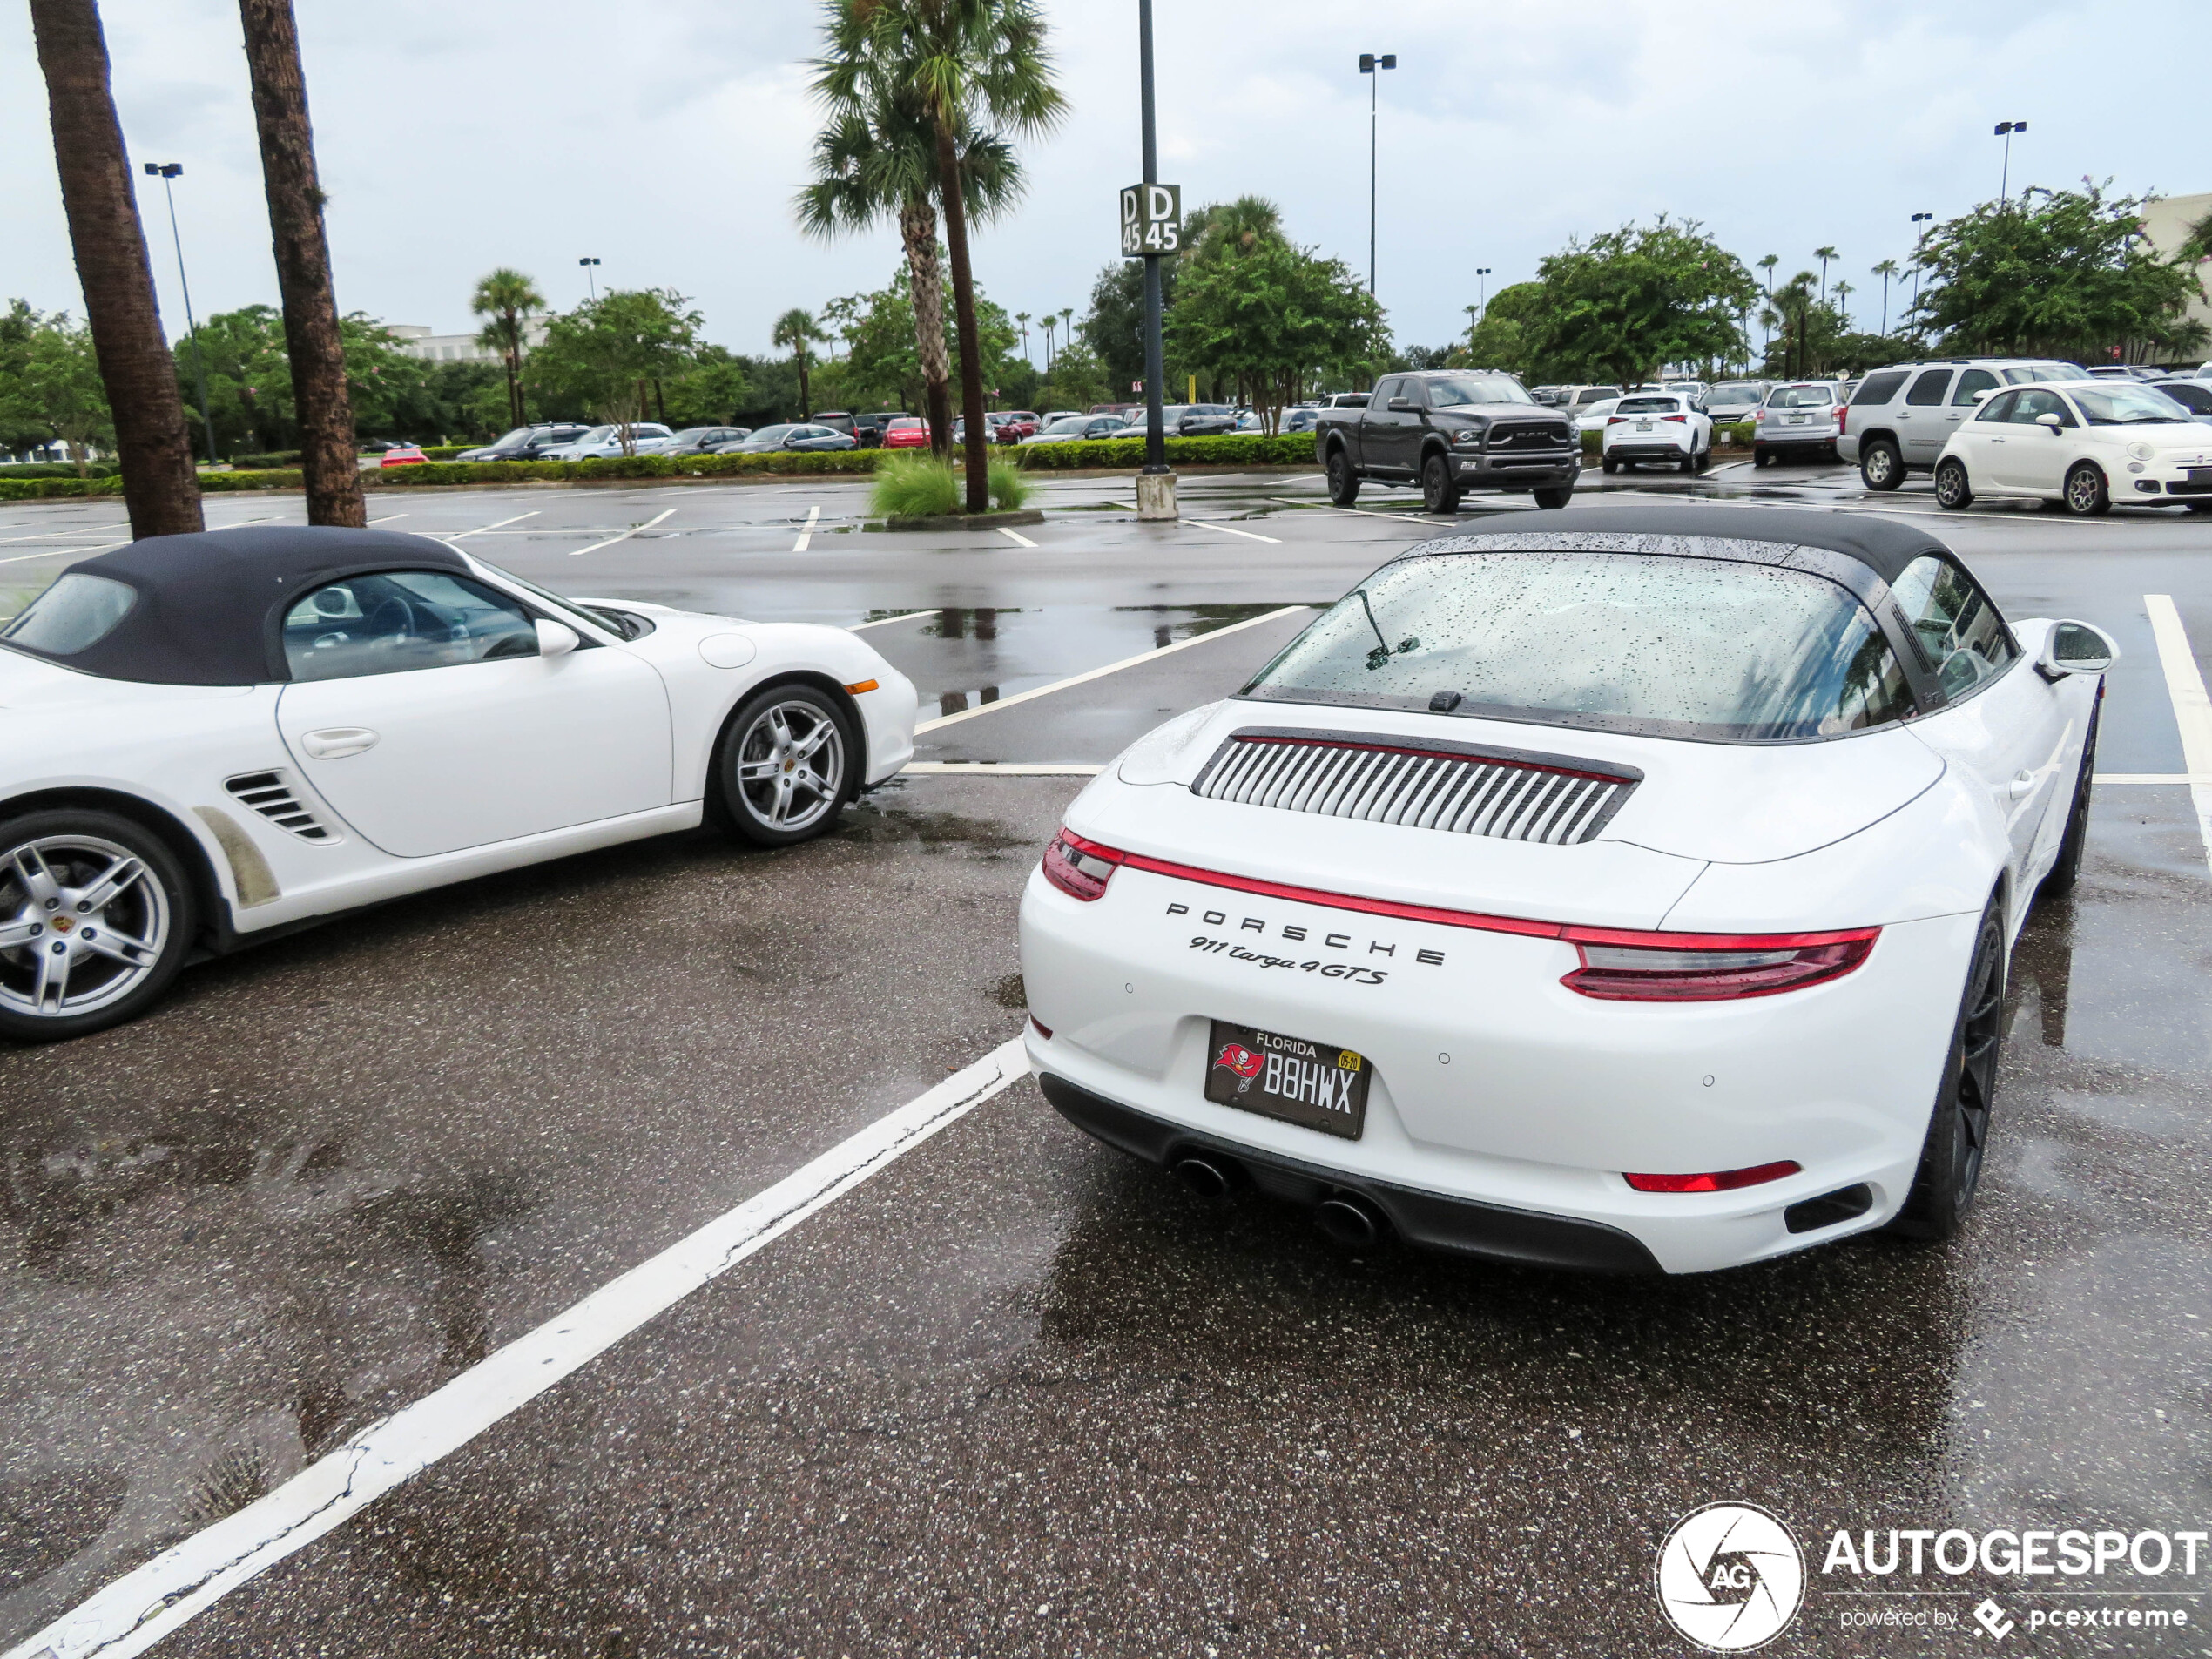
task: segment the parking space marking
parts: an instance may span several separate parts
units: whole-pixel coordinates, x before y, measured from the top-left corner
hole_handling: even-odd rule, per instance
[[[998,533],[1008,537],[1019,545],[1027,548],[1034,548],[1038,544],[1008,527],[998,527]]]
[[[5,1659],[124,1659],[150,1648],[208,1607],[486,1431],[633,1332],[1028,1073],[1022,1040],[1015,1038],[609,1284],[413,1404],[374,1424],[257,1501],[193,1534],[63,1615],[8,1653]]]
[[[39,559],[101,552],[130,544],[127,540],[91,546],[54,549],[0,559],[0,565]]]
[[[27,540],[55,539],[63,536],[101,532],[127,527],[124,523],[103,526],[84,526],[69,529],[45,530],[31,535],[3,538],[0,538],[0,543],[18,543]]]
[[[2212,783],[2193,780],[2212,773],[2212,705],[2177,609],[2170,595],[2155,594],[2143,596],[2180,733],[2191,793],[2209,866],[2212,867]]]
[[[408,516],[404,512],[367,520],[367,524],[371,527]]]
[[[897,622],[934,615],[936,611],[925,610],[867,620],[849,626],[848,631],[858,631]]]
[[[813,533],[820,516],[820,505],[815,504],[810,506],[803,526],[793,544],[792,551],[796,553],[808,551]]]
[[[939,774],[1028,776],[1096,776],[1105,769],[1103,765],[948,761],[911,761],[901,770],[909,773]]]
[[[570,556],[577,556],[595,551],[626,540],[660,523],[673,515],[677,509],[671,508],[643,523],[631,527],[619,534],[582,549],[572,550]]]
[[[462,539],[502,529],[506,526],[516,523],[526,518],[537,516],[541,509],[534,509],[492,524],[450,534],[439,538],[446,541],[449,545]]]
[[[1202,644],[1298,612],[1315,609],[1308,605],[1291,605],[1159,647],[1049,685],[919,723],[914,730],[918,734],[1023,703]]]
[[[1248,531],[1224,523],[1191,519],[1187,522],[1203,528],[1222,531],[1256,541],[1271,544],[1280,544],[1279,539]]]

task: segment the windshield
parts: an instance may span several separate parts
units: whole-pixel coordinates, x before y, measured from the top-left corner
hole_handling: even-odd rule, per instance
[[[1609,415],[1614,412],[1620,400],[1615,397],[1583,406],[1578,412],[1580,419],[1586,421]]]
[[[1437,408],[1480,404],[1532,404],[1534,401],[1518,382],[1504,375],[1460,378],[1436,379],[1426,382],[1430,408]]]
[[[1789,740],[1841,734],[1898,718],[1912,707],[1899,666],[1872,617],[1845,589],[1811,574],[1751,563],[1565,550],[1421,556],[1389,564],[1330,610],[1266,668],[1243,694],[1263,699],[1423,711],[1438,692],[1457,692],[1460,715],[1715,741]]]
[[[1111,418],[1077,415],[1062,418],[1053,421],[1046,429],[1049,434],[1078,434],[1087,429],[1095,418]]]
[[[87,572],[64,572],[17,617],[0,637],[30,651],[57,657],[74,656],[108,636],[136,604],[137,590],[125,583]]]
[[[1673,395],[1649,395],[1623,398],[1619,402],[1615,412],[1623,415],[1678,413],[1681,409],[1681,399]]]
[[[590,428],[570,441],[577,443],[594,443],[605,442],[612,438],[617,431],[617,428],[610,425]]]
[[[2189,422],[2189,411],[2161,392],[2149,387],[2114,385],[2074,389],[2070,395],[2089,426],[2102,426]]]
[[[795,428],[790,425],[780,425],[756,430],[749,442],[756,442],[779,441],[791,434]]]
[[[1769,396],[1766,407],[1786,408],[1826,407],[1833,401],[1833,389],[1825,386],[1802,385],[1777,388]]]
[[[1708,404],[1756,404],[1761,400],[1761,390],[1757,385],[1747,383],[1725,383],[1714,388],[1708,395]]]
[[[2163,395],[2196,414],[2212,414],[2212,389],[2194,381],[2161,382],[2157,389]]]
[[[500,435],[486,447],[496,448],[518,445],[533,436],[536,428],[526,427],[512,429]]]

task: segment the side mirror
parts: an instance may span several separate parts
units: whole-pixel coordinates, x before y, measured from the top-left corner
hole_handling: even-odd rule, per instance
[[[1388,401],[1387,408],[1392,412],[1413,412],[1416,407],[1412,400],[1402,397],[1395,397]]]
[[[576,631],[566,624],[556,621],[539,619],[535,625],[539,657],[548,658],[566,655],[577,648],[582,642]]]
[[[2121,655],[2117,644],[2101,630],[2086,623],[2067,620],[2053,624],[2036,664],[2037,671],[2047,679],[2054,682],[2071,674],[2102,674]]]
[[[2034,417],[2034,423],[2050,431],[2054,436],[2063,429],[2064,423],[2061,416],[2055,413],[2047,412]]]

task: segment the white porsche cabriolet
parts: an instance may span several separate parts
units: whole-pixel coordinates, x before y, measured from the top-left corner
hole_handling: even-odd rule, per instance
[[[1337,603],[1237,696],[1172,720],[1132,746],[1072,804],[1021,904],[1029,1053],[1048,1099],[1076,1125],[1214,1194],[1247,1184],[1313,1205],[1332,1235],[1359,1244],[1382,1234],[1484,1258],[1600,1270],[1685,1272],[1750,1262],[1882,1225],[1925,1239],[1950,1237],[1971,1206],[1991,1125],[2008,950],[2037,894],[2068,887],[2081,861],[2107,636],[2080,622],[2007,623],[1943,544],[1893,522],[1769,509],[1608,509],[1418,544]]]
[[[217,954],[341,910],[529,863],[715,821],[747,841],[775,846],[821,833],[862,787],[885,780],[911,759],[917,699],[911,682],[846,629],[748,623],[634,602],[564,600],[435,540],[391,532],[269,527],[147,539],[73,565],[0,633],[0,1036],[31,1041],[77,1035],[142,1013],[194,954]]]

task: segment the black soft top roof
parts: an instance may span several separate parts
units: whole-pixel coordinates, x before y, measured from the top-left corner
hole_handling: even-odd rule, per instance
[[[393,569],[433,569],[467,574],[469,568],[460,554],[444,543],[410,534],[331,527],[269,526],[145,538],[70,567],[76,571],[117,580],[136,589],[139,597],[125,617],[105,637],[69,658],[48,659],[111,679],[170,685],[242,685],[288,680],[281,638],[281,615],[298,597],[329,580]]]
[[[1407,549],[1401,557],[1461,551],[1504,550],[1516,534],[1541,535],[1545,548],[1557,548],[1580,537],[1654,536],[1731,543],[1730,556],[1760,557],[1760,544],[1771,545],[1774,562],[1782,562],[1792,548],[1820,549],[1852,559],[1890,584],[1915,558],[1951,553],[1946,545],[1920,529],[1870,515],[1743,505],[1598,505],[1563,514],[1529,512],[1511,521],[1488,519],[1463,534],[1423,542]],[[1593,541],[1593,550],[1607,550],[1602,542]]]

